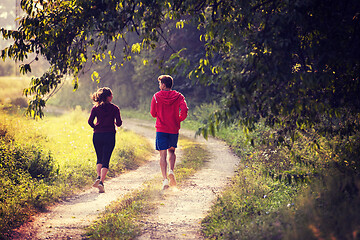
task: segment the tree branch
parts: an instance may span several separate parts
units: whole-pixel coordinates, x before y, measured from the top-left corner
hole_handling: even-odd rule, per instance
[[[166,43],[173,52],[174,53],[178,52],[177,51],[176,52],[167,40],[162,34],[162,32],[161,34],[157,28],[156,30],[157,32],[160,36]]]

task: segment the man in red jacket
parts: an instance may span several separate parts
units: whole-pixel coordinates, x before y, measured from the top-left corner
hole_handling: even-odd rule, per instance
[[[156,120],[155,129],[156,127],[156,150],[158,150],[160,154],[160,166],[163,178],[163,189],[169,188],[168,176],[170,180],[170,186],[176,186],[176,181],[174,171],[176,157],[175,150],[177,147],[178,138],[180,126],[180,122],[186,119],[188,111],[188,108],[184,96],[179,92],[172,90],[173,82],[173,78],[168,75],[162,75],[158,77],[160,91],[154,94],[151,103],[150,113]],[[167,175],[167,153],[169,153],[169,164],[170,166],[169,175]]]

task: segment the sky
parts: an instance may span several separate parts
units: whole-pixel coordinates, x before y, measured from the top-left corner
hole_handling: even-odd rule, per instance
[[[15,11],[16,1],[21,1],[19,0],[1,0],[0,3],[0,28],[4,28],[8,30],[15,30],[16,25],[15,22],[16,15]],[[8,45],[8,43],[2,39],[2,37],[0,34],[0,49],[2,49]]]
[[[0,23],[1,27],[3,27],[7,29],[14,29],[15,27],[15,12],[16,0],[1,0],[0,5]]]
[[[16,15],[16,2],[20,3],[21,0],[0,0],[0,29],[4,28],[7,30],[16,30],[16,24],[15,19],[17,18]],[[38,74],[43,73],[45,67],[46,70],[47,66],[49,66],[45,62],[41,57],[40,60],[35,63],[33,63],[32,72],[34,74]],[[2,35],[0,32],[0,51],[11,45],[13,43],[12,39],[7,41],[2,39]],[[29,55],[29,59],[26,59],[25,62],[28,62],[32,60],[32,55]],[[0,65],[4,63],[0,58]],[[21,9],[19,10],[21,10],[20,14],[23,15],[23,13]],[[7,59],[7,61],[12,61],[8,59]],[[19,65],[19,63],[16,64]]]

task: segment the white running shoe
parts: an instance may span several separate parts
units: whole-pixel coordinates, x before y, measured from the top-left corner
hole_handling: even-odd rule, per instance
[[[169,176],[170,182],[170,186],[176,186],[177,183],[176,182],[175,176],[173,171],[171,169],[169,172],[168,178]]]
[[[163,182],[163,190],[170,188],[169,187],[169,183],[168,179],[165,179]]]

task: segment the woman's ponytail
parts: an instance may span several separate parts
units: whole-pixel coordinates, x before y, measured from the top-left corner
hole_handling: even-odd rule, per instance
[[[102,87],[104,88],[100,88],[95,92],[93,94],[91,97],[91,98],[94,102],[94,104],[98,106],[101,105],[106,102],[108,97],[111,96],[112,96],[112,92],[110,88],[106,87]]]
[[[98,102],[99,102],[99,100],[98,93],[96,92],[94,92],[91,97],[91,98],[95,103]]]

